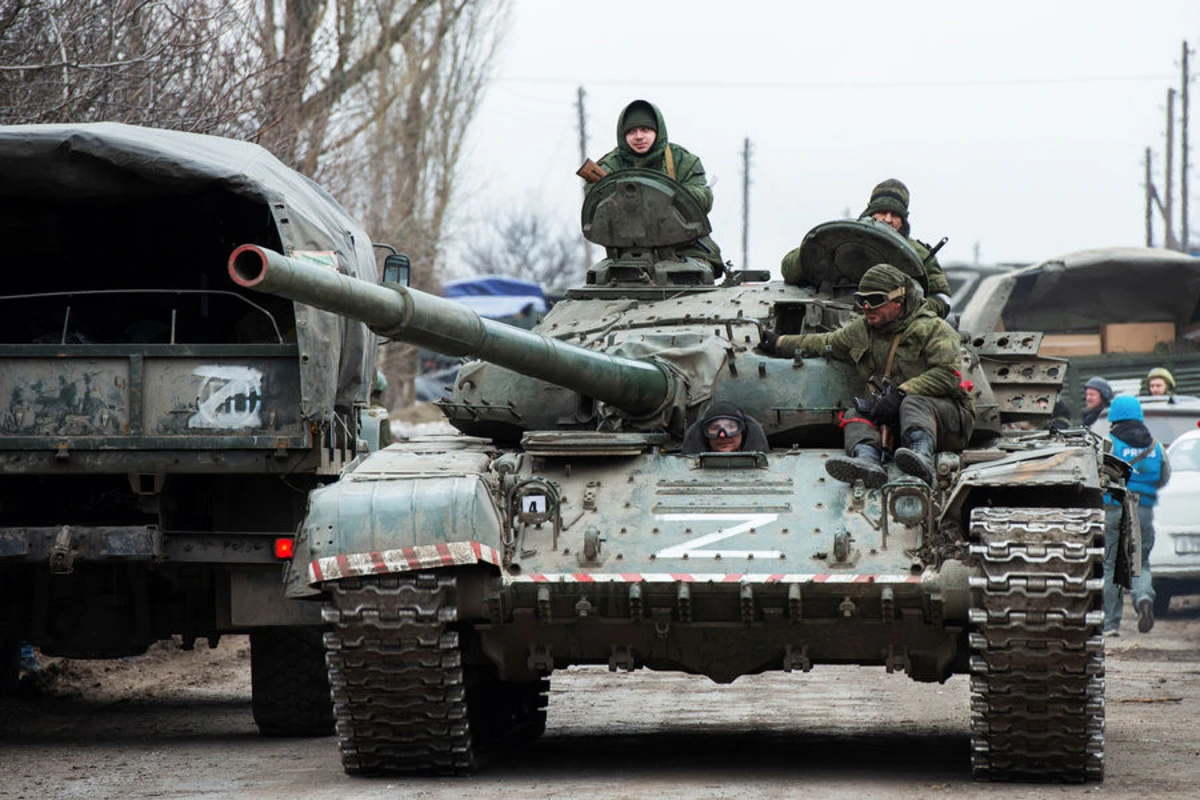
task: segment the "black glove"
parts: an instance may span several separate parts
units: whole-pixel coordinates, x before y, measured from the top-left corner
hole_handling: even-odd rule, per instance
[[[875,401],[872,418],[877,425],[896,425],[899,421],[900,406],[906,394],[903,390],[890,387]]]
[[[772,330],[763,327],[760,342],[757,346],[758,350],[766,355],[777,356],[776,343],[779,338],[779,334]]]

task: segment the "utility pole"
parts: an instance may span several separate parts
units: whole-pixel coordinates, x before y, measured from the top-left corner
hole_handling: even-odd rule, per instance
[[[579,85],[577,92],[577,117],[579,134],[580,156],[580,163],[582,164],[588,160],[587,147],[586,118],[585,107],[585,89]],[[583,240],[584,258],[584,272],[592,265],[592,251],[591,244],[584,236]],[[585,181],[582,191],[586,195],[587,185]]]
[[[1151,148],[1147,147],[1145,151],[1144,163],[1145,175],[1144,189],[1145,193],[1145,247],[1153,247],[1153,202],[1154,190],[1152,180]]]
[[[1181,135],[1181,169],[1180,182],[1181,204],[1181,249],[1185,252],[1189,252],[1189,182],[1188,178],[1189,166],[1189,140],[1188,133],[1189,111],[1189,52],[1186,39],[1182,44]]]
[[[741,270],[748,270],[748,246],[749,212],[750,167],[751,143],[748,137],[744,139],[743,160],[743,188],[742,251]]]
[[[1175,239],[1174,228],[1173,199],[1173,164],[1175,88],[1168,88],[1167,101],[1167,117],[1165,167],[1165,199],[1163,213],[1166,233],[1165,237],[1167,249],[1180,249]]]

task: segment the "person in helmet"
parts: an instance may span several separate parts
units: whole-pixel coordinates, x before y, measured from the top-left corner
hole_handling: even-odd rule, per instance
[[[901,447],[894,452],[897,467],[931,485],[935,479],[933,457],[937,451],[962,451],[974,431],[975,413],[970,384],[962,379],[960,336],[924,302],[923,293],[918,283],[890,264],[872,266],[862,277],[854,300],[864,313],[836,332],[780,336],[765,330],[759,348],[769,355],[819,357],[852,362],[869,387],[884,387],[871,398],[857,398],[842,418],[846,457],[834,456],[825,461],[825,469],[833,478],[850,483],[861,480],[867,488],[881,488],[889,475],[882,464],[883,446],[881,428],[886,426],[899,432]]]
[[[601,158],[597,164],[607,174],[630,168],[639,168],[660,171],[678,182],[695,199],[706,214],[712,209],[713,199],[701,160],[682,146],[669,141],[664,118],[656,106],[645,100],[634,100],[622,110],[617,122],[617,147]],[[688,255],[707,262],[712,266],[714,277],[723,274],[724,266],[719,248],[709,235],[696,241],[690,252],[684,251]],[[589,183],[585,188],[588,192],[594,184]]]
[[[1148,394],[1152,396],[1173,396],[1175,392],[1175,380],[1171,372],[1162,367],[1157,367],[1149,371],[1146,378],[1146,382]]]
[[[704,416],[685,430],[680,452],[685,455],[694,455],[705,451],[722,452],[751,451],[766,452],[769,448],[765,433],[758,422],[745,414],[735,403],[720,401],[713,404]]]
[[[897,179],[889,178],[876,185],[872,191],[867,206],[859,218],[869,218],[886,223],[907,239],[924,264],[927,276],[929,291],[926,302],[943,318],[947,318],[950,308],[950,286],[935,256],[930,256],[931,246],[910,236],[909,209],[910,194],[906,185]]]
[[[1108,435],[1109,421],[1103,416],[1113,400],[1114,393],[1108,381],[1100,376],[1093,376],[1086,381],[1084,392],[1084,402],[1083,425],[1099,435],[1104,436]]]
[[[1141,532],[1141,573],[1132,577],[1131,588],[1132,600],[1138,615],[1138,630],[1144,634],[1154,627],[1153,604],[1155,593],[1152,583],[1150,555],[1155,543],[1154,512],[1158,492],[1170,479],[1170,465],[1161,444],[1155,441],[1145,424],[1142,406],[1135,397],[1124,395],[1112,400],[1108,415],[1113,454],[1130,464],[1132,473],[1126,483],[1127,489],[1137,495],[1137,514]],[[1114,579],[1119,549],[1123,505],[1106,493],[1105,497],[1104,628],[1107,635],[1119,635],[1123,609],[1123,592]]]

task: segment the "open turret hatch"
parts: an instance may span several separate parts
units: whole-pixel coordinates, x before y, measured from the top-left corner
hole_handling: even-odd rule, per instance
[[[868,219],[831,221],[816,226],[807,233],[799,247],[799,270],[793,275],[786,268],[784,278],[788,283],[812,287],[823,293],[839,294],[854,290],[864,273],[874,265],[890,264],[916,280],[927,293],[928,289],[927,277],[920,258],[910,244],[886,223]]]

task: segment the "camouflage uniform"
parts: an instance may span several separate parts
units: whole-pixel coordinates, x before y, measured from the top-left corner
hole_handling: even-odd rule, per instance
[[[862,317],[831,333],[779,336],[773,346],[779,355],[825,356],[837,360],[853,362],[864,381],[874,377],[883,379],[905,395],[899,404],[899,430],[904,448],[927,457],[929,469],[911,472],[932,481],[931,460],[934,450],[961,451],[967,444],[974,429],[975,413],[973,400],[964,386],[960,371],[961,352],[959,335],[926,304],[917,284],[899,270],[886,264],[870,268],[860,283],[860,291],[886,291],[903,286],[906,290],[903,310],[897,319],[874,329]],[[862,446],[869,446],[878,455],[881,449],[880,430],[868,415],[852,409],[844,413],[843,426],[847,455],[858,456]],[[906,472],[901,453],[897,452],[897,462]]]
[[[609,174],[623,169],[640,168],[663,172],[678,182],[698,203],[706,214],[712,209],[713,191],[708,187],[704,168],[699,158],[678,144],[670,143],[664,118],[658,108],[648,101],[635,100],[622,110],[617,123],[617,147],[599,160],[598,165]],[[637,155],[625,141],[625,119],[634,109],[650,111],[657,122],[655,142],[645,154]],[[719,247],[709,235],[697,240],[695,247],[682,252],[687,255],[709,262],[713,267],[714,275],[721,275],[724,267]],[[587,184],[585,188],[589,193],[596,184]]]

